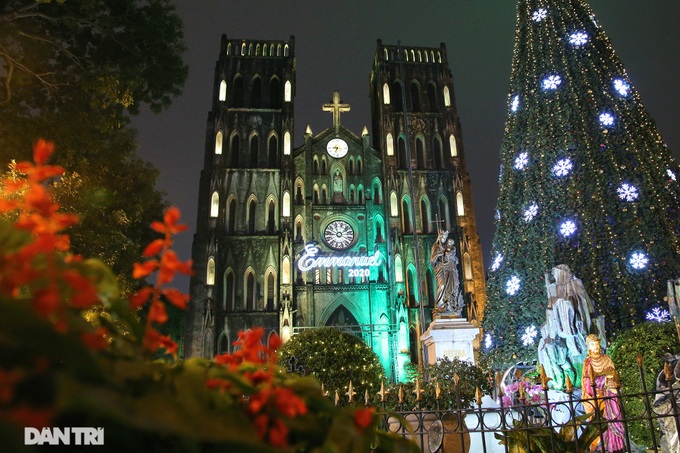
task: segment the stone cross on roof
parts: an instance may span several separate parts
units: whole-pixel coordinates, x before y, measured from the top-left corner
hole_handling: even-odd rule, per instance
[[[340,98],[339,91],[333,91],[333,102],[331,103],[323,104],[322,108],[324,112],[325,111],[332,112],[333,116],[333,125],[337,131],[339,127],[340,123],[340,112],[350,112],[350,104],[342,104]]]

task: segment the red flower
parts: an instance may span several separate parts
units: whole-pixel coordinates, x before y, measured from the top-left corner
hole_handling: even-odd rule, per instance
[[[354,415],[354,423],[360,433],[363,433],[373,422],[375,411],[375,407],[369,407],[365,408],[358,408]]]

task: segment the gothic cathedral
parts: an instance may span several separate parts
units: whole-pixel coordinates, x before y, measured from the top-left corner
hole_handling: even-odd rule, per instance
[[[191,280],[191,300],[185,321],[184,357],[213,355],[232,351],[239,332],[258,325],[281,336],[284,341],[304,329],[331,325],[361,337],[377,353],[390,379],[403,380],[405,364],[421,360],[419,336],[432,319],[437,283],[428,257],[439,230],[449,230],[457,240],[457,249],[467,308],[463,314],[477,323],[486,303],[484,269],[473,209],[471,187],[465,164],[461,130],[455,104],[453,81],[444,44],[435,49],[383,45],[379,39],[370,78],[372,129],[357,134],[342,126],[341,117],[351,110],[336,91],[321,109],[329,113],[329,127],[315,135],[308,126],[301,146],[294,147],[295,49],[293,36],[287,41],[254,41],[223,38],[215,71],[214,94],[207,126],[204,166],[200,178],[197,224],[192,253],[195,273]]]

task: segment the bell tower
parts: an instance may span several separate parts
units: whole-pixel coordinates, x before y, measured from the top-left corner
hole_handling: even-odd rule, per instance
[[[457,247],[461,266],[460,272],[464,285],[468,319],[480,321],[486,303],[485,280],[482,251],[474,215],[471,182],[466,168],[461,126],[455,102],[453,80],[448,62],[446,48],[443,43],[437,48],[432,48],[385,45],[379,39],[370,80],[373,136],[374,146],[380,150],[386,179],[386,195],[390,204],[390,227],[393,237],[397,238],[392,256],[394,266],[398,265],[397,258],[403,261],[406,272],[404,291],[410,306],[418,306],[421,302],[431,309],[437,284],[426,256],[439,229],[449,230],[458,237]],[[413,253],[416,241],[424,256],[416,257]]]
[[[191,280],[192,303],[186,318],[184,346],[184,356],[209,356],[229,350],[239,332],[258,324],[270,332],[280,330],[279,313],[283,296],[290,293],[290,252],[292,243],[290,221],[292,184],[290,178],[294,108],[295,78],[294,38],[284,41],[230,39],[223,35],[215,71],[212,106],[207,122],[203,169],[201,173],[196,231],[192,253],[195,273]]]

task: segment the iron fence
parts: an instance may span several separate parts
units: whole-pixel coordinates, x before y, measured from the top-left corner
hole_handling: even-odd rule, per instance
[[[615,381],[608,394],[600,395],[593,389],[594,398],[582,398],[580,390],[568,388],[566,392],[550,391],[545,380],[537,392],[531,395],[520,386],[518,392],[506,395],[497,388],[496,395],[483,397],[478,393],[475,403],[467,408],[439,408],[439,397],[434,408],[423,408],[419,392],[415,406],[408,407],[402,396],[396,411],[385,411],[381,428],[415,440],[424,452],[507,452],[515,451],[538,452],[585,452],[589,451],[628,452],[650,451],[668,453],[680,453],[680,383],[676,375],[680,369],[679,364],[675,370],[667,366],[656,381],[665,383],[652,390],[646,387],[642,365],[640,371],[643,392],[628,393]],[[648,430],[649,442],[641,449],[631,438],[631,429]],[[617,407],[619,411],[611,412],[610,407]]]

